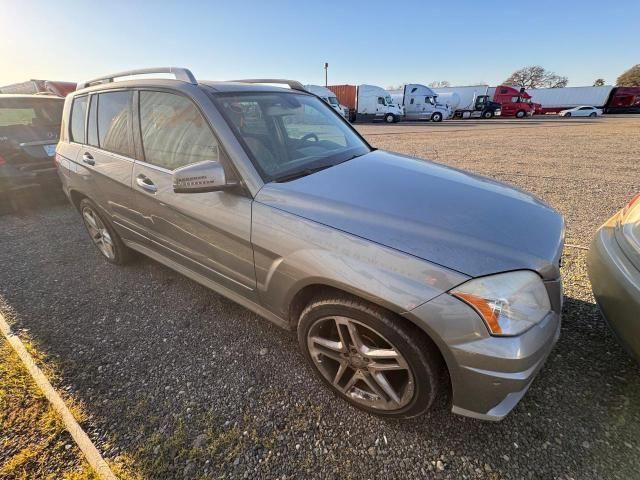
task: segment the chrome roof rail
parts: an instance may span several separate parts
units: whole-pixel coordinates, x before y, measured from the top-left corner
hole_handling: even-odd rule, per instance
[[[120,72],[97,78],[87,81],[78,83],[78,90],[84,88],[97,84],[115,82],[113,81],[117,78],[128,76],[149,74],[164,73],[173,74],[177,80],[197,85],[197,81],[191,71],[185,68],[173,67],[160,67],[156,68],[152,68],[138,69]]]
[[[239,80],[230,80],[230,82],[257,84],[261,83],[266,84],[284,84],[289,86],[293,90],[297,90],[306,92],[303,85],[299,82],[294,80],[278,79],[241,79]]]

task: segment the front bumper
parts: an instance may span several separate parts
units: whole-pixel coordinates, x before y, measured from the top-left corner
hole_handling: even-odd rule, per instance
[[[624,253],[615,237],[615,228],[620,212],[606,222],[597,232],[593,240],[588,256],[588,270],[594,296],[602,312],[605,319],[624,347],[640,362],[640,271],[635,267]]]
[[[511,337],[490,336],[485,325],[476,312],[462,302],[446,293],[405,314],[427,332],[439,348],[447,365],[452,387],[452,412],[479,419],[496,421],[501,420],[513,409],[524,395],[543,365],[560,335],[561,317],[561,286],[559,281],[546,282],[548,292],[557,298],[552,298],[553,310],[539,323],[520,335]]]

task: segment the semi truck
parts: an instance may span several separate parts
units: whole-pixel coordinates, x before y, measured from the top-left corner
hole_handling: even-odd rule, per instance
[[[450,87],[433,88],[433,90],[438,96],[438,102],[445,104],[451,109],[453,118],[483,118],[488,119],[500,114],[500,104],[492,101],[488,93],[489,87],[486,85],[476,85],[472,86]]]
[[[349,114],[349,109],[344,105],[340,104],[335,94],[330,90],[328,88],[317,85],[307,84],[309,85],[304,85],[305,90],[321,98],[342,116],[347,119]]]
[[[541,104],[541,113],[557,113],[563,110],[581,106],[592,106],[602,109],[604,113],[640,113],[640,87],[591,86],[583,87],[545,88],[527,90],[534,102]]]
[[[531,95],[527,93],[525,89],[520,87],[516,88],[508,85],[498,85],[500,86],[488,88],[488,94],[492,97],[493,101],[501,104],[501,116],[506,117],[511,117],[522,118],[535,115],[536,106],[533,104]]]
[[[76,83],[59,81],[33,79],[28,81],[7,85],[0,88],[0,93],[7,94],[50,94],[62,97],[66,97],[67,94],[75,90],[76,90]]]
[[[349,108],[349,119],[351,122],[362,121],[383,121],[389,123],[393,123],[401,120],[404,116],[404,109],[395,103],[387,91],[378,86],[362,84],[357,86],[345,84],[343,85],[331,85],[326,87],[335,94],[339,102]]]
[[[424,85],[418,84],[407,84],[398,90],[387,90],[394,102],[403,107],[406,120],[430,120],[435,122],[439,122],[450,117],[453,111],[446,105],[438,102],[436,93],[430,88]]]

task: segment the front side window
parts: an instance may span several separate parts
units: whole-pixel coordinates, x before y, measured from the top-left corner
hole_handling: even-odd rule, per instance
[[[261,174],[266,181],[282,181],[299,173],[332,166],[369,152],[369,148],[363,140],[331,111],[330,107],[316,97],[302,94],[283,92],[262,92],[242,94],[222,94],[212,95],[216,104]]]
[[[378,97],[378,104],[383,105],[385,105],[385,101],[383,97]]]
[[[85,143],[85,123],[88,99],[87,96],[83,96],[74,98],[71,111],[71,141],[79,143]]]
[[[172,170],[187,165],[208,160],[219,161],[219,150],[218,143],[208,124],[191,100],[181,95],[163,92],[141,91],[140,96],[140,118],[143,148],[146,162]]]
[[[100,148],[125,156],[133,157],[131,110],[131,92],[127,91],[117,91],[113,92],[99,93],[97,118],[98,138]]]

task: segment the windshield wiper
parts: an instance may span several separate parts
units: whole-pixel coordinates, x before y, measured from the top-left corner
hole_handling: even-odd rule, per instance
[[[276,178],[275,181],[279,183],[290,181],[299,178],[309,175],[328,168],[335,164],[329,164],[327,165],[322,165],[314,167],[310,167],[287,174]]]

